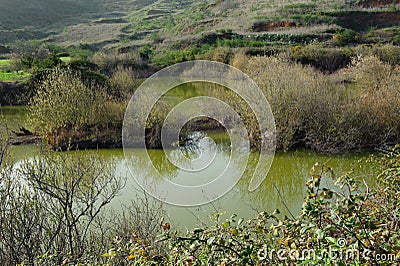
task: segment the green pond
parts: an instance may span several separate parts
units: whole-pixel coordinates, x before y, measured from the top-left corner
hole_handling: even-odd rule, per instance
[[[251,176],[252,165],[248,164],[247,170],[237,183],[235,187],[222,197],[209,204],[190,208],[165,205],[173,227],[182,229],[195,227],[201,222],[210,222],[209,215],[216,212],[216,210],[226,212],[227,216],[234,214],[244,218],[253,218],[258,210],[271,212],[278,208],[285,215],[299,215],[306,192],[305,184],[310,175],[310,170],[316,162],[323,163],[332,168],[338,174],[354,170],[357,176],[365,179],[368,184],[373,185],[372,176],[375,165],[365,162],[369,155],[365,153],[338,155],[329,155],[316,153],[308,150],[296,150],[288,152],[276,152],[272,165],[266,178],[258,189],[249,193],[248,186]],[[127,178],[127,182],[120,196],[111,201],[110,208],[116,211],[121,210],[123,205],[127,205],[138,195],[139,187],[134,177],[149,174],[149,164],[153,165],[164,177],[176,183],[189,186],[208,182],[223,170],[232,171],[232,175],[237,174],[234,169],[225,169],[230,155],[230,146],[224,133],[215,132],[207,135],[216,142],[216,152],[212,164],[199,174],[190,174],[186,171],[173,167],[166,157],[167,153],[173,154],[178,148],[170,150],[147,150],[133,149],[129,151],[129,158],[130,171],[123,149],[104,149],[96,151],[77,151],[81,153],[98,153],[106,160],[117,160],[116,174]],[[1,107],[3,116],[12,130],[22,126],[29,128],[29,124],[24,120],[26,111],[25,107]],[[32,145],[10,147],[11,158],[18,164],[35,156],[40,156],[40,147]],[[250,161],[259,155],[253,152],[250,156]],[[334,182],[327,180],[327,185],[332,186]]]

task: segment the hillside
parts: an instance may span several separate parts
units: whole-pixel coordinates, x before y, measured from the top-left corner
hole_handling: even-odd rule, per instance
[[[183,0],[150,0],[146,1],[134,0],[85,0],[22,0],[10,1],[0,0],[2,7],[0,11],[0,44],[7,44],[19,39],[39,39],[64,46],[75,46],[81,44],[87,44],[94,49],[104,48],[108,49],[119,48],[133,49],[146,44],[170,46],[177,41],[197,40],[211,33],[233,33],[242,35],[261,36],[266,34],[301,35],[310,36],[310,40],[323,40],[331,38],[335,31],[346,28],[361,32],[400,25],[400,1],[384,0],[354,0],[318,1],[304,0],[284,1],[262,0],[209,0],[205,1]]]
[[[82,23],[88,23],[94,19],[125,16],[132,10],[137,10],[153,2],[152,0],[146,1],[135,0],[129,1],[119,0],[115,1],[111,0],[19,0],[10,1],[0,0],[1,9],[0,10],[0,43],[6,43],[11,42],[17,39],[34,39],[39,38],[63,31],[65,27]]]

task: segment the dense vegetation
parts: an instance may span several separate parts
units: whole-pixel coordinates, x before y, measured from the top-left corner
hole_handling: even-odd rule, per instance
[[[271,104],[277,127],[277,149],[287,150],[301,146],[324,152],[341,152],[353,150],[362,150],[396,144],[400,138],[400,105],[399,98],[400,72],[398,67],[400,59],[400,48],[392,45],[348,48],[327,48],[316,45],[296,46],[288,50],[276,51],[274,55],[252,56],[237,48],[203,46],[208,52],[191,53],[189,57],[181,58],[175,62],[192,59],[206,59],[228,63],[242,70],[255,80]],[[152,60],[160,60],[152,57],[152,51],[144,49],[127,54],[111,53],[96,53],[90,58],[81,56],[82,52],[67,62],[60,61],[49,49],[39,46],[35,49],[46,51],[31,53],[29,58],[23,52],[19,57],[15,56],[15,65],[21,65],[32,74],[20,94],[31,106],[29,114],[31,125],[54,148],[66,148],[70,145],[79,145],[84,148],[113,146],[117,147],[121,145],[120,135],[125,109],[130,97],[141,81],[136,77],[150,73],[158,68],[150,66]],[[148,147],[159,148],[160,128],[171,103],[165,102],[153,110],[147,126]],[[240,113],[249,131],[256,128],[254,116],[249,115],[251,111],[240,99],[228,91],[210,87],[210,94],[226,101]],[[257,147],[258,136],[256,132],[250,134],[253,146]],[[175,59],[164,64],[173,64]]]
[[[2,4],[0,12],[0,105],[29,105],[28,118],[33,130],[53,149],[67,151],[58,153],[43,150],[38,157],[17,165],[10,161],[7,148],[14,135],[1,120],[0,129],[0,262],[6,265],[273,265],[278,264],[347,265],[400,263],[399,183],[400,171],[400,45],[399,3],[391,0],[283,1],[241,1],[231,0],[185,1],[178,0],[124,1],[120,0],[60,1],[19,0]],[[109,213],[107,206],[124,186],[125,177],[116,175],[116,164],[103,161],[100,156],[75,153],[72,148],[120,147],[124,112],[131,96],[144,79],[164,67],[193,59],[203,59],[226,63],[238,68],[254,79],[269,101],[276,121],[277,133],[277,148],[285,151],[305,147],[316,151],[334,153],[376,148],[385,152],[369,159],[381,164],[375,175],[376,186],[371,188],[352,172],[336,174],[328,165],[318,163],[311,169],[302,211],[298,217],[283,217],[277,209],[274,213],[262,212],[248,222],[234,216],[225,220],[222,213],[212,215],[212,225],[178,233],[168,222],[162,204],[143,194],[120,213]],[[208,84],[210,95],[224,100],[239,113],[248,130],[252,147],[258,149],[260,137],[254,115],[238,96],[228,90]],[[160,148],[160,129],[172,103],[165,101],[154,107],[146,124],[146,143],[149,148]],[[200,119],[209,127],[219,126]]]
[[[124,186],[124,177],[116,176],[113,163],[105,165],[97,155],[83,155],[72,152],[60,153],[43,152],[40,157],[24,162],[18,167],[9,162],[7,154],[7,136],[2,134],[0,157],[1,168],[0,197],[0,233],[2,241],[0,256],[2,262],[11,265],[211,265],[265,265],[283,263],[306,263],[310,265],[365,264],[390,263],[398,262],[400,253],[399,230],[400,226],[398,218],[399,206],[400,147],[391,149],[379,156],[368,158],[380,163],[376,176],[377,187],[370,188],[352,173],[337,174],[327,165],[317,163],[310,171],[310,180],[306,183],[308,195],[305,199],[300,217],[282,217],[277,209],[274,213],[261,212],[253,219],[246,221],[234,216],[228,219],[221,219],[222,212],[212,216],[213,224],[184,232],[175,231],[164,219],[163,206],[144,195],[136,200],[120,214],[109,214],[105,208]],[[336,184],[327,188],[324,184],[332,183]]]

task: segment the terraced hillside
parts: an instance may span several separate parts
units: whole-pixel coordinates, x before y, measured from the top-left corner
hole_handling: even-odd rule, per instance
[[[4,43],[11,42],[17,39],[30,39],[41,38],[62,31],[65,27],[82,23],[87,23],[96,18],[109,18],[125,16],[132,10],[137,10],[153,2],[152,0],[147,1],[135,0],[130,1],[116,0],[16,0],[12,1],[0,0],[0,43]]]
[[[323,0],[319,1],[305,0],[282,1],[270,0],[208,0],[204,1],[184,0],[88,0],[84,1],[74,0],[21,0],[11,1],[0,0],[0,44],[9,43],[19,39],[40,39],[66,46],[88,44],[96,48],[133,48],[147,44],[170,45],[179,40],[187,40],[198,39],[210,33],[221,32],[245,35],[279,34],[290,35],[316,35],[322,38],[326,35],[330,38],[332,32],[345,28],[357,31],[365,31],[400,25],[400,1],[384,0],[339,0],[333,1]]]

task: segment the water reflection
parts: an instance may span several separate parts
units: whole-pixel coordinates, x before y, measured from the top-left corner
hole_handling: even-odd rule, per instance
[[[353,169],[352,163],[367,155],[362,154],[336,155],[322,155],[307,151],[293,151],[285,153],[278,152],[266,179],[256,191],[248,192],[248,184],[251,178],[252,168],[256,163],[257,154],[251,154],[246,172],[235,187],[226,195],[212,204],[194,208],[183,208],[168,206],[168,211],[173,227],[184,228],[192,228],[202,221],[208,221],[208,215],[216,211],[226,211],[228,215],[235,213],[241,217],[250,218],[254,216],[255,210],[262,211],[272,211],[277,208],[285,215],[290,215],[285,206],[295,215],[299,214],[303,199],[306,194],[305,183],[309,177],[309,171],[316,162],[326,163],[338,173],[342,173]],[[190,185],[209,181],[210,176],[214,176],[226,167],[230,153],[229,143],[224,142],[224,136],[215,133],[208,135],[216,141],[217,147],[214,165],[206,169],[206,172],[193,178],[170,163],[163,150],[132,150],[135,165],[136,173],[152,178],[152,173],[147,171],[152,163],[158,171],[162,172],[164,177],[174,182]],[[122,205],[128,205],[131,200],[136,198],[139,188],[128,169],[122,150],[101,150],[97,152],[105,159],[117,160],[116,174],[130,177],[120,196],[111,203],[111,207],[117,211],[122,209]],[[16,146],[11,148],[11,153],[16,161],[21,161],[38,154],[39,147],[31,146]],[[354,169],[358,175],[372,174],[373,165],[365,163],[361,167]],[[90,153],[94,151],[78,151],[85,153]],[[146,152],[150,157],[152,162],[149,162]]]

